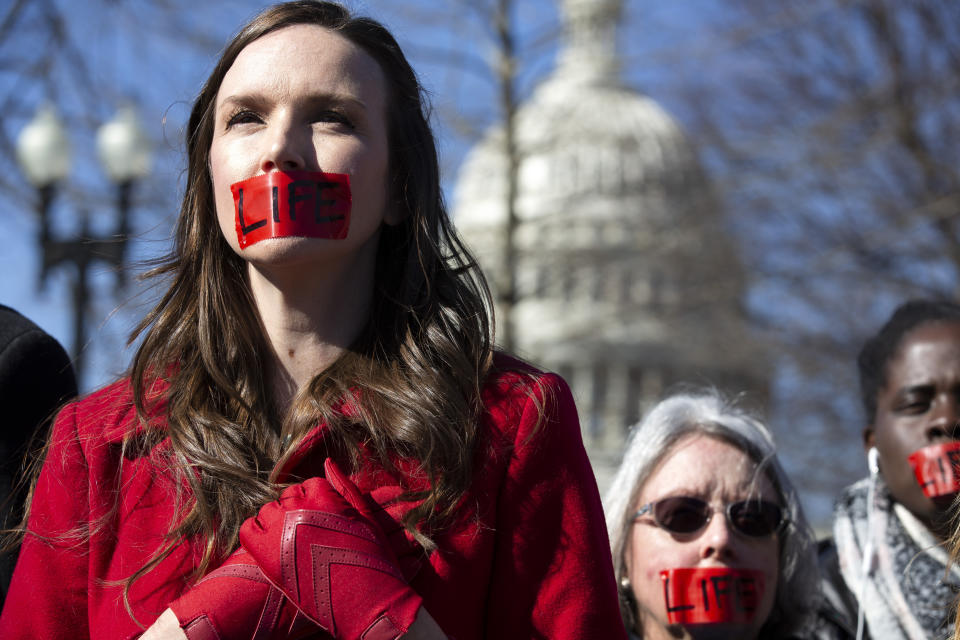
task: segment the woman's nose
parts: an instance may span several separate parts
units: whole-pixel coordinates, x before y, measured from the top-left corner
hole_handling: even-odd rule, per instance
[[[292,125],[282,122],[277,122],[268,131],[259,168],[264,174],[277,170],[284,171],[307,170],[308,147],[312,146],[312,141],[309,133],[299,131]]]
[[[699,540],[700,544],[700,559],[708,559],[727,560],[733,555],[732,538],[733,534],[724,512],[715,512]]]
[[[934,442],[945,439],[957,439],[960,435],[960,406],[958,406],[958,399],[952,396],[937,399],[927,430],[927,437],[929,441]]]

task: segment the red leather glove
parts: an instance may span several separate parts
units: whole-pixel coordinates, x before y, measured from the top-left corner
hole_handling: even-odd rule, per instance
[[[240,529],[240,540],[267,577],[307,616],[335,638],[345,640],[394,640],[406,634],[416,617],[423,600],[406,582],[382,531],[373,518],[368,504],[357,488],[329,458],[325,464],[326,478],[313,478],[285,490],[279,499],[264,506],[256,517],[247,520]]]
[[[319,633],[317,626],[311,622],[276,588],[272,586],[247,552],[241,548],[230,556],[223,565],[204,577],[191,589],[170,605],[188,639],[193,640],[282,640],[300,638]]]

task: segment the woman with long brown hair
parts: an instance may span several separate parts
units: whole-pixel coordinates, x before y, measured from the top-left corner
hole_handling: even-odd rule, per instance
[[[298,637],[623,638],[599,497],[582,445],[573,401],[564,381],[496,352],[491,343],[488,293],[476,265],[453,231],[442,201],[436,152],[417,79],[392,36],[379,24],[331,3],[303,1],[269,7],[232,39],[194,104],[187,131],[188,179],[171,255],[153,274],[169,279],[169,289],[137,330],[144,337],[127,378],[66,407],[56,421],[34,489],[19,562],[0,624],[1,637],[135,637],[152,624],[145,637],[234,638]]]

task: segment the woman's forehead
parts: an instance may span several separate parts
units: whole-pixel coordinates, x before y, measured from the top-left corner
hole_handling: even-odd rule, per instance
[[[745,451],[726,441],[704,434],[696,434],[681,439],[671,447],[657,465],[639,493],[643,503],[673,495],[690,495],[707,499],[716,499],[726,501],[761,495],[767,498],[775,498],[775,490],[763,470]]]
[[[253,41],[242,49],[225,74],[218,91],[217,100],[218,105],[230,95],[256,93],[281,97],[294,93],[305,93],[349,95],[362,102],[378,102],[385,90],[385,80],[379,65],[366,51],[339,33],[317,25],[302,24],[285,27],[269,33]]]
[[[917,327],[904,336],[893,356],[887,364],[885,387],[891,391],[904,386],[917,385],[932,382],[937,376],[960,372],[960,323],[931,323]]]

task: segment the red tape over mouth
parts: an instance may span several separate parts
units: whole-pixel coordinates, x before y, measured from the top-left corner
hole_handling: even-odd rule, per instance
[[[745,624],[752,621],[764,593],[764,576],[761,571],[749,569],[736,569],[724,567],[707,568],[679,568],[660,571],[669,624],[691,625],[724,623],[731,624]]]
[[[955,441],[936,445],[929,446],[916,451],[908,456],[908,460],[914,471],[915,476],[926,497],[935,498],[949,496],[960,492],[960,442]]]
[[[306,237],[330,239],[345,239],[348,232],[352,200],[349,175],[319,172],[293,171],[289,172],[272,172],[231,184],[231,191],[234,197],[236,228],[239,246],[243,249],[264,239],[284,237]]]

